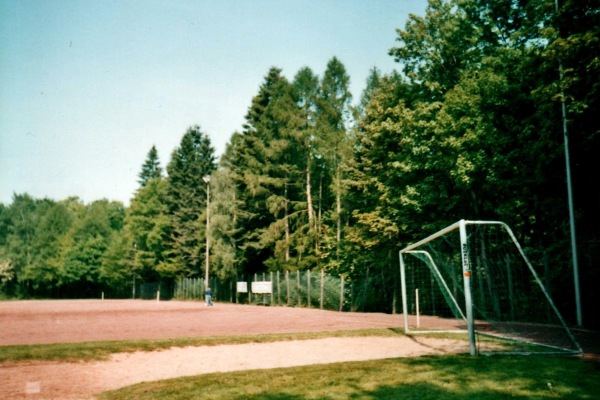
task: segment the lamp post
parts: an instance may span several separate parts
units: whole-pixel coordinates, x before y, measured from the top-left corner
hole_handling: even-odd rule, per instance
[[[575,293],[576,313],[577,326],[583,326],[579,278],[578,258],[577,247],[575,222],[570,165],[569,143],[568,138],[567,115],[563,82],[563,69],[561,60],[559,57],[559,79],[561,103],[563,130],[563,136],[565,156],[567,185],[568,205],[570,225],[571,246]],[[555,0],[555,9],[557,16],[559,12],[558,0]]]
[[[209,249],[210,243],[209,239],[210,217],[210,179],[211,179],[210,175],[203,176],[203,179],[206,184],[207,201],[206,210],[207,215],[206,224],[206,248],[205,271],[205,284],[207,288],[209,285]]]
[[[137,249],[137,245],[138,244],[134,243],[133,250],[132,273],[133,282],[132,285],[132,299],[135,299],[136,294],[135,273],[136,273],[135,268],[135,258]]]

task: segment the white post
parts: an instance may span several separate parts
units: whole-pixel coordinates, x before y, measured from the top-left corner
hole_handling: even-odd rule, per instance
[[[475,343],[475,338],[474,323],[472,302],[470,278],[471,276],[471,270],[469,258],[469,250],[467,241],[466,226],[465,220],[459,220],[459,227],[461,247],[461,252],[465,299],[465,305],[467,317],[468,331],[470,350],[470,355],[476,355],[477,353]]]
[[[419,290],[418,287],[415,291],[416,310],[416,324],[417,328],[420,328],[420,317],[419,298]]]
[[[408,317],[407,296],[406,287],[405,266],[403,258],[402,251],[400,251],[399,254],[400,266],[401,284],[402,300],[402,304],[404,324],[405,333],[409,333]]]
[[[157,296],[156,299],[158,303],[160,300],[160,291],[157,291]]]
[[[207,215],[206,226],[206,244],[205,267],[205,283],[207,287],[210,286],[209,277],[209,255],[210,243],[209,239],[210,221],[210,181],[211,177],[208,175],[203,177],[203,179],[206,184],[207,202],[206,211]]]
[[[561,104],[563,128],[563,136],[565,157],[568,201],[568,205],[570,225],[571,246],[575,293],[577,326],[581,327],[583,325],[582,316],[582,312],[580,294],[579,273],[575,221],[572,186],[571,180],[570,159],[567,119],[567,115],[563,83],[563,72],[561,59],[559,57],[559,80]],[[557,16],[559,11],[558,0],[555,0],[555,9]]]

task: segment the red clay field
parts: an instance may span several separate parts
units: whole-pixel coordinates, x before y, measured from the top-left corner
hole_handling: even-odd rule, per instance
[[[214,307],[208,307],[202,302],[123,300],[59,300],[55,301],[14,301],[0,302],[0,345],[64,343],[115,340],[170,338],[271,333],[308,332],[373,328],[389,328],[402,326],[401,316],[375,313],[343,313],[313,309],[240,305],[216,303]]]

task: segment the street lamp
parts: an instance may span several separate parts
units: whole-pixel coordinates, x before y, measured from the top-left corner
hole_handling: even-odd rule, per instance
[[[207,175],[202,178],[206,184],[207,201],[206,210],[207,215],[206,224],[206,244],[205,277],[205,281],[207,288],[209,285],[209,244],[210,246],[209,238],[210,216],[209,210],[210,200],[210,182],[211,176]]]
[[[567,121],[567,115],[563,82],[563,69],[561,60],[559,57],[559,75],[560,93],[562,114],[563,130],[563,135],[565,158],[567,185],[568,205],[570,221],[570,226],[572,258],[575,291],[576,313],[577,326],[581,327],[583,325],[580,293],[579,274],[577,247],[575,224],[575,218],[573,202],[572,185],[571,181],[570,160]],[[555,0],[555,9],[557,15],[559,12],[558,0]]]
[[[132,287],[132,298],[135,299],[136,294],[135,273],[136,275],[135,266],[135,260],[137,248],[137,244],[135,243],[134,242],[133,248],[133,252],[132,271],[132,276],[133,280]]]

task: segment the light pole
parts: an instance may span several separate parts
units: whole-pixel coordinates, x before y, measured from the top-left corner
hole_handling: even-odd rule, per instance
[[[202,178],[206,184],[207,201],[206,210],[207,215],[206,220],[206,248],[205,271],[205,284],[207,288],[209,285],[209,249],[210,243],[209,239],[210,217],[210,179],[211,179],[210,175],[207,175]]]
[[[132,273],[133,282],[132,285],[132,298],[135,299],[136,293],[136,289],[135,291],[136,286],[135,281],[135,258],[137,249],[137,245],[138,244],[134,243],[133,250]]]
[[[570,224],[570,229],[573,271],[575,292],[576,314],[577,326],[583,326],[580,292],[578,260],[577,246],[575,224],[575,220],[571,179],[569,147],[567,121],[567,115],[563,82],[563,69],[561,60],[559,57],[559,80],[561,101],[561,105],[563,128],[563,136],[565,156],[567,185],[568,205]],[[555,0],[555,9],[557,16],[559,12],[558,0]]]

